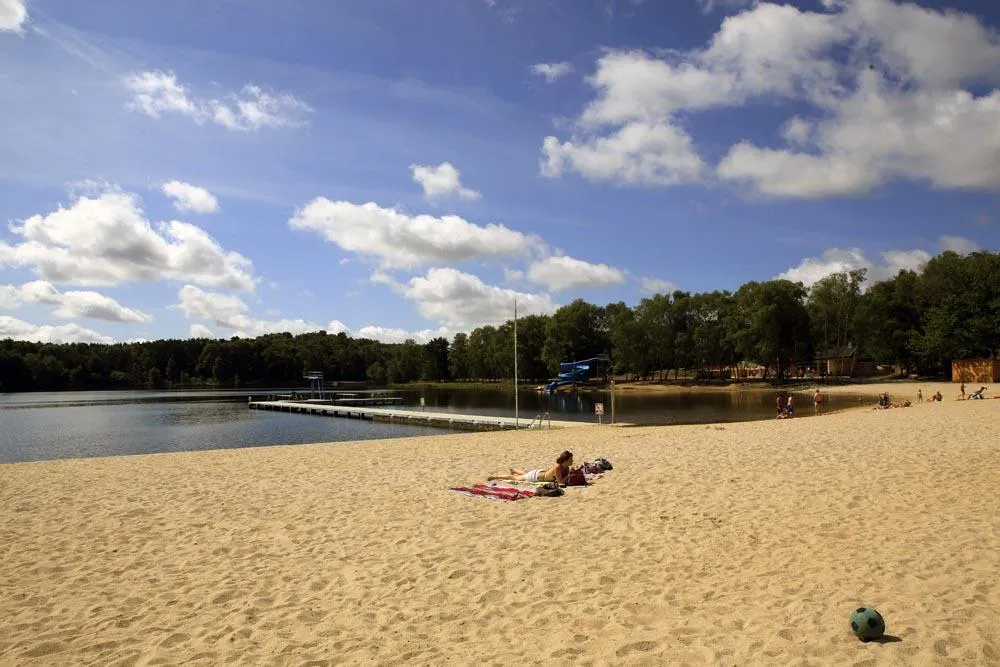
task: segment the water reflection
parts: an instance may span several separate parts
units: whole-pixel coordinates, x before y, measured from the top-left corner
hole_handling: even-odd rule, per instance
[[[137,391],[0,394],[0,462],[212,449],[356,440],[452,433],[433,427],[248,410],[246,397],[252,393],[267,394],[267,390],[250,391],[145,392]],[[616,421],[642,424],[666,424],[723,422],[773,418],[775,391],[677,391],[658,393],[619,391],[615,401]],[[402,390],[403,409],[418,410],[423,397],[428,411],[504,416],[514,416],[514,391],[501,389],[432,389]],[[598,421],[594,413],[595,403],[604,403],[606,422],[612,417],[609,392],[570,392],[551,394],[525,390],[518,393],[519,413],[526,422],[548,413],[552,420]],[[857,405],[857,396],[827,395],[827,409]],[[796,394],[800,417],[812,413],[810,393]]]

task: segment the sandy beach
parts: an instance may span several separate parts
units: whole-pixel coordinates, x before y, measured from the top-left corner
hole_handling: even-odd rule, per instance
[[[1000,454],[996,434],[1000,401],[952,401],[881,411],[854,409],[816,418],[714,425],[630,428],[588,427],[541,432],[457,434],[423,438],[1,465],[0,479],[0,665],[94,665],[251,664],[256,665],[413,664],[877,665],[1000,664]],[[570,488],[564,497],[497,502],[450,493],[445,487],[478,482],[509,467],[543,465],[568,447],[580,461],[606,455],[616,468],[589,488]],[[864,602],[886,616],[888,642],[862,644],[848,630],[850,612]]]

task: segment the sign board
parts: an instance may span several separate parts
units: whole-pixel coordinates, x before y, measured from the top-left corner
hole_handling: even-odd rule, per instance
[[[595,403],[595,415],[599,416],[603,416],[604,414],[604,404],[602,403]]]
[[[420,403],[421,407],[424,407],[425,405],[425,398],[423,397],[420,398]]]

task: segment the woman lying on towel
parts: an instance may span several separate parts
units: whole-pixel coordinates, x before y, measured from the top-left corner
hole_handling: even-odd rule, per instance
[[[556,460],[555,464],[547,469],[535,469],[527,471],[521,471],[511,468],[509,475],[488,476],[488,481],[500,480],[509,481],[542,482],[555,482],[563,486],[567,476],[573,464],[573,454],[568,451],[563,451]]]

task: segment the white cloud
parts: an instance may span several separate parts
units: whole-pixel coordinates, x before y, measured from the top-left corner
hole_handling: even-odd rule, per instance
[[[708,109],[740,107],[749,103],[793,103],[796,113],[780,124],[788,147],[762,146],[748,140],[737,142],[716,166],[715,173],[724,180],[745,184],[760,193],[786,197],[822,197],[863,193],[893,180],[920,181],[938,188],[1000,189],[1000,69],[1000,38],[973,15],[952,10],[940,11],[890,0],[824,0],[825,12],[802,11],[792,6],[758,2],[744,12],[724,18],[718,31],[703,48],[658,57],[638,51],[609,51],[600,58],[589,81],[597,95],[581,112],[568,141],[546,136],[542,146],[541,172],[548,177],[574,171],[589,179],[648,185],[673,185],[702,179],[706,170],[685,125],[686,117]]]
[[[946,235],[939,238],[939,244],[944,251],[952,251],[962,255],[966,255],[982,250],[976,242],[966,238],[958,236],[948,236]]]
[[[32,324],[9,316],[0,316],[0,340],[7,338],[17,340],[57,344],[66,343],[97,343],[110,344],[116,341],[112,338],[75,324],[69,324],[57,326]]]
[[[747,6],[752,4],[757,0],[696,0],[706,14],[718,9],[731,10]]]
[[[176,306],[190,319],[202,319],[208,321],[221,328],[231,330],[235,336],[251,338],[266,334],[287,332],[298,334],[322,330],[323,326],[300,319],[265,320],[254,318],[248,315],[249,308],[245,302],[233,295],[205,291],[192,285],[186,285],[178,291],[179,302]]]
[[[425,197],[429,199],[434,199],[457,195],[461,200],[474,201],[480,198],[480,192],[462,186],[458,169],[448,162],[444,162],[436,166],[414,164],[410,166],[413,181],[421,185],[423,189]]]
[[[174,208],[182,212],[209,213],[216,212],[219,208],[217,199],[207,189],[176,180],[172,180],[163,184],[161,188],[164,194],[174,200]]]
[[[866,284],[888,279],[894,277],[900,270],[922,271],[923,267],[931,258],[930,254],[922,250],[903,251],[899,250],[881,252],[882,263],[877,264],[868,259],[860,248],[843,249],[832,248],[823,252],[821,257],[804,258],[799,265],[779,274],[777,278],[800,282],[808,287],[828,275],[860,269],[867,269]]]
[[[210,329],[204,325],[199,323],[194,323],[190,325],[189,332],[189,337],[197,339],[204,338],[212,339],[216,337]]]
[[[443,328],[432,330],[428,329],[416,331],[409,331],[398,328],[390,328],[372,325],[366,325],[357,332],[356,337],[375,340],[385,343],[402,343],[409,339],[419,344],[425,344],[434,338],[439,337],[451,338],[450,330]]]
[[[302,101],[289,94],[270,95],[256,85],[246,85],[240,94],[229,94],[227,101],[211,100],[212,120],[232,131],[255,131],[261,128],[294,127],[303,125],[302,114],[312,112],[312,108]]]
[[[257,85],[247,85],[238,93],[229,93],[221,99],[205,99],[193,98],[186,87],[178,81],[176,74],[171,71],[150,70],[132,74],[126,77],[123,82],[126,88],[133,96],[127,107],[158,119],[164,114],[179,114],[190,118],[199,125],[211,121],[233,131],[256,131],[262,128],[289,127],[303,125],[303,115],[312,111],[312,107],[290,94],[269,94]]]
[[[498,224],[479,226],[453,215],[438,217],[427,215],[410,216],[396,209],[383,207],[371,202],[362,205],[320,197],[312,200],[288,222],[293,228],[314,231],[347,251],[379,258],[385,267],[410,268],[432,262],[459,262],[475,258],[491,258],[513,256],[525,251],[531,239],[520,233]]]
[[[53,314],[58,317],[69,318],[82,317],[117,322],[150,322],[152,317],[141,311],[125,307],[110,297],[91,291],[71,291],[61,292],[48,281],[32,281],[17,288],[10,285],[0,286],[0,305],[6,304],[8,308],[16,308],[22,303],[31,303],[57,306]]]
[[[515,283],[519,282],[525,278],[525,273],[520,270],[504,267],[503,270],[504,281],[507,282]]]
[[[28,19],[28,12],[24,0],[0,0],[0,32],[10,31],[19,34],[23,32],[23,27]]]
[[[639,279],[642,292],[650,294],[671,294],[678,289],[677,285],[669,281],[662,279],[650,277],[643,277]]]
[[[422,316],[450,328],[462,328],[469,329],[488,324],[500,324],[512,318],[515,298],[518,303],[519,314],[549,314],[557,309],[548,294],[531,294],[486,284],[477,276],[451,268],[432,268],[423,276],[414,277],[404,284],[390,282],[390,286],[409,300],[414,302]]]
[[[563,255],[557,255],[540,260],[532,264],[527,271],[528,278],[535,283],[542,284],[554,291],[573,289],[602,287],[622,284],[625,278],[624,273],[620,270],[605,264],[594,264]]]
[[[813,124],[797,116],[788,120],[782,130],[782,135],[789,144],[800,145],[807,144],[813,134]]]
[[[127,76],[124,81],[126,88],[134,95],[128,108],[139,111],[153,118],[159,118],[164,113],[177,113],[192,117],[197,123],[205,122],[205,111],[189,98],[187,89],[177,81],[177,76],[172,72],[146,71]]]
[[[25,240],[13,246],[0,240],[0,265],[28,267],[41,278],[52,282],[88,285],[114,285],[130,282],[151,282],[164,279],[190,281],[209,286],[253,291],[255,284],[250,260],[232,251],[226,251],[202,229],[188,223],[173,221],[156,224],[156,230],[144,216],[137,196],[118,191],[107,191],[97,197],[80,197],[70,208],[61,208],[47,215],[35,215],[9,228]]]
[[[338,320],[334,319],[327,324],[326,331],[331,334],[337,334],[342,333],[351,334],[350,330],[345,324]]]
[[[610,180],[643,185],[672,185],[699,180],[704,166],[702,160],[693,149],[691,138],[682,130],[667,123],[653,123],[634,122],[623,126],[612,135],[601,137],[583,137],[561,142],[553,135],[544,139],[541,173],[547,177],[556,177],[568,170],[574,170],[590,180]]]
[[[540,63],[533,65],[531,69],[534,74],[544,77],[547,82],[551,83],[573,71],[572,65],[568,62],[559,62],[557,63]]]

